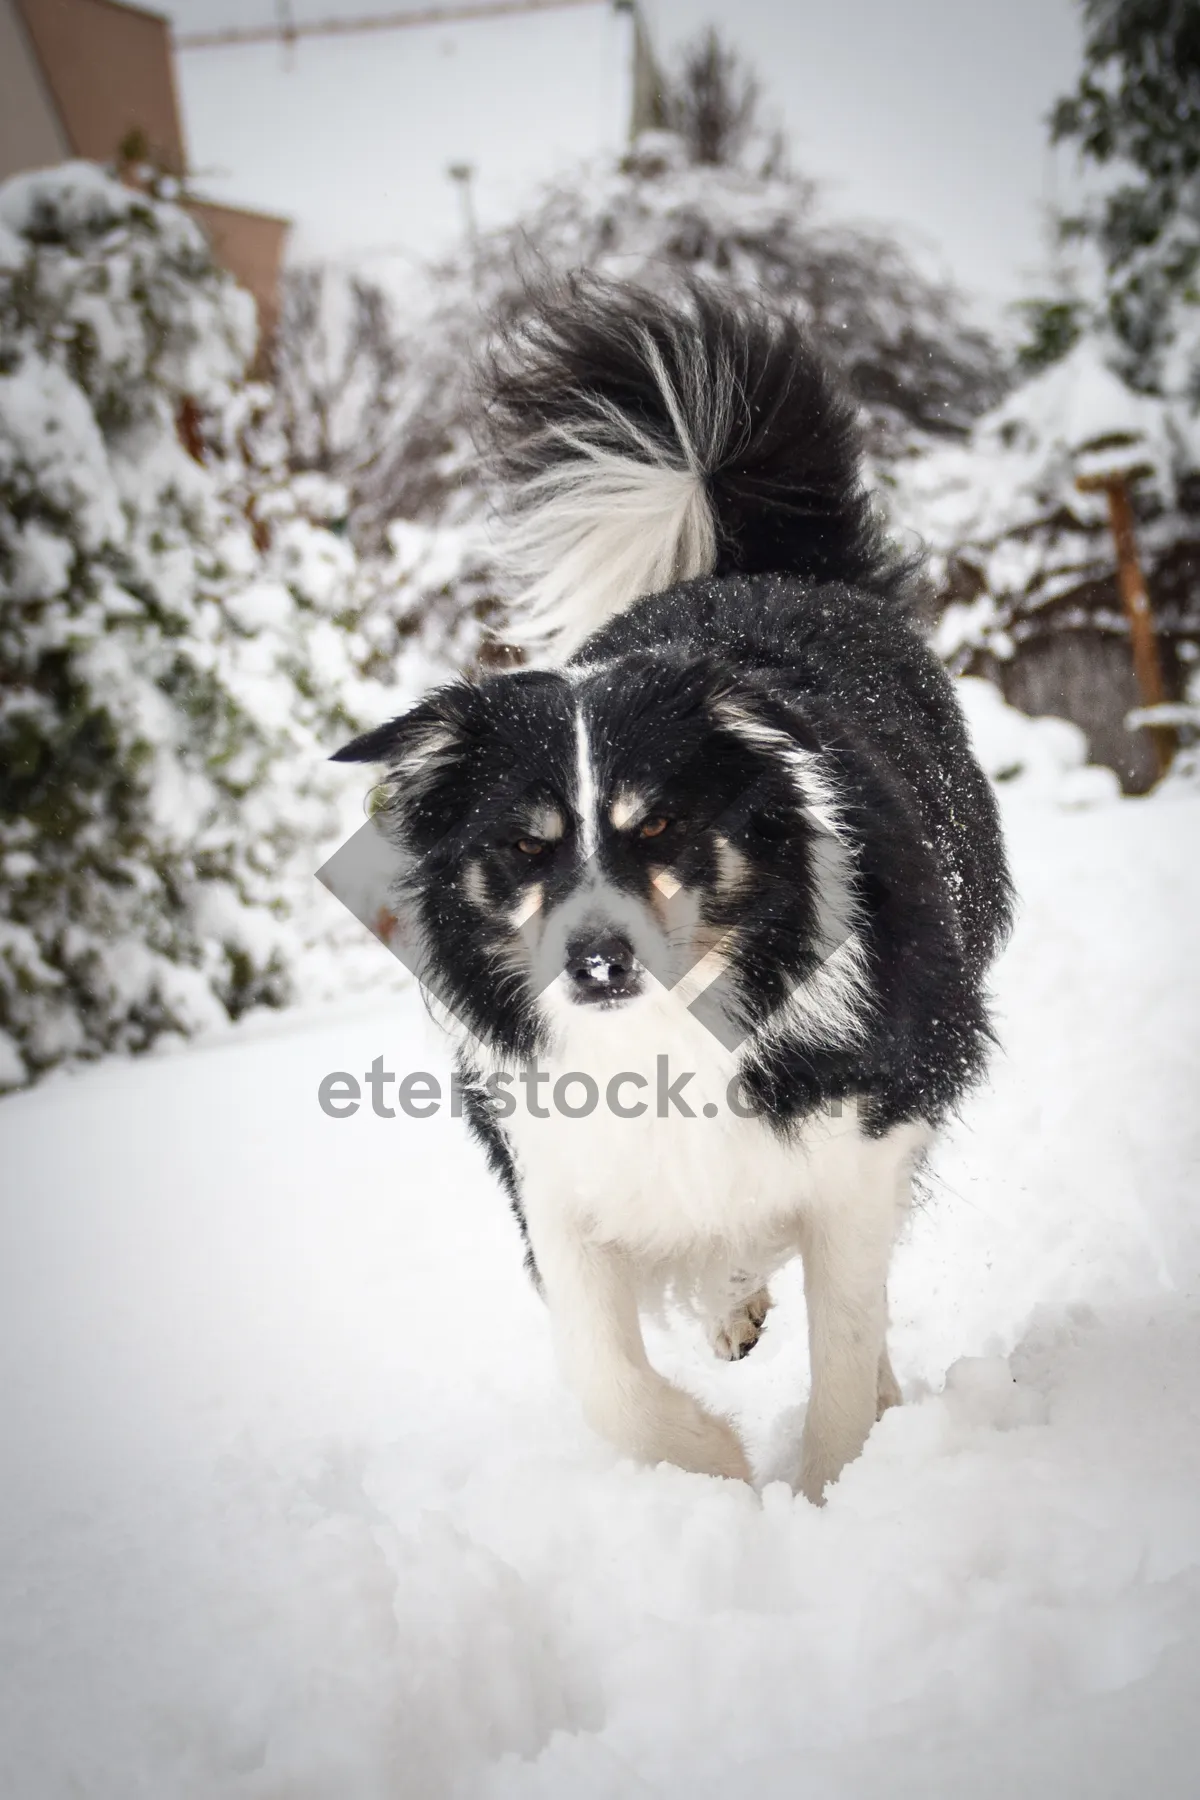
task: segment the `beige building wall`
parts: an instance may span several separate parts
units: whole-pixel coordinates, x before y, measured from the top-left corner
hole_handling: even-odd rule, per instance
[[[0,0],[0,181],[27,169],[51,166],[71,156],[71,146],[51,96],[17,4],[17,0]]]
[[[204,200],[189,198],[183,204],[207,235],[216,261],[253,295],[258,309],[260,348],[272,339],[278,319],[279,274],[290,221],[269,215],[229,207]]]
[[[152,158],[165,170],[183,172],[184,150],[175,86],[169,23],[163,16],[109,0],[16,0],[16,4],[75,155],[98,162],[111,162],[130,133],[141,134]]]
[[[122,146],[136,133],[146,154],[165,171],[186,174],[186,157],[176,92],[170,28],[164,16],[110,0],[0,0],[0,179],[28,169],[54,165],[73,156],[103,164],[118,163]],[[259,312],[261,362],[277,324],[279,275],[289,222],[285,219],[188,197],[184,203],[210,239],[215,258],[254,296]]]

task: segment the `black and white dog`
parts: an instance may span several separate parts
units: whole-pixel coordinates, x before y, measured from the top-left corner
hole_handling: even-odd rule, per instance
[[[667,1289],[704,1307],[717,1353],[737,1357],[754,1345],[767,1312],[767,1278],[795,1253],[803,1257],[813,1372],[797,1484],[815,1502],[861,1448],[879,1411],[900,1400],[886,1348],[886,1271],[913,1172],[936,1127],[982,1069],[989,1038],[982,979],[1009,921],[1010,889],[993,796],[970,751],[951,683],[908,617],[915,576],[886,545],[862,484],[855,414],[792,322],[697,286],[672,305],[639,290],[577,282],[534,298],[492,368],[489,413],[507,485],[514,554],[526,573],[525,606],[565,661],[451,684],[338,754],[388,767],[387,825],[404,858],[404,901],[418,924],[425,973],[457,1038],[470,1118],[515,1206],[566,1373],[594,1427],[631,1456],[735,1478],[749,1473],[736,1432],[649,1366],[638,1301]]]

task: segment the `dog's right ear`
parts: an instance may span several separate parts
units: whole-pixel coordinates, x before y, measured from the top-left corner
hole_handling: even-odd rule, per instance
[[[450,840],[452,832],[469,808],[472,795],[462,775],[482,729],[479,689],[462,680],[432,692],[407,713],[358,737],[335,753],[331,761],[383,764],[387,772],[375,811],[379,824],[398,847],[424,855]]]
[[[331,761],[385,764],[397,777],[413,781],[463,745],[472,691],[465,682],[433,692],[410,711],[358,737],[332,754]]]

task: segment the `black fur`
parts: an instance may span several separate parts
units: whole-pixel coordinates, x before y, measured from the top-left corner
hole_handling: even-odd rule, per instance
[[[537,985],[514,968],[512,910],[535,881],[549,921],[580,880],[574,761],[577,710],[584,714],[602,792],[646,791],[669,825],[651,841],[605,826],[597,862],[612,892],[650,914],[652,873],[665,864],[699,905],[703,927],[731,945],[724,1022],[745,1038],[744,1085],[768,1128],[785,1132],[815,1109],[855,1095],[867,1102],[871,1130],[918,1118],[937,1124],[981,1072],[990,1038],[982,980],[1009,923],[1011,894],[994,797],[971,753],[951,681],[907,614],[912,572],[884,541],[861,483],[854,415],[793,323],[694,288],[681,311],[646,295],[579,282],[536,303],[494,369],[490,421],[508,479],[528,481],[571,450],[562,433],[619,412],[666,455],[678,454],[677,436],[646,348],[656,347],[701,457],[720,547],[714,573],[641,600],[595,633],[564,672],[525,671],[454,684],[337,753],[342,760],[386,761],[394,774],[391,826],[408,857],[407,887],[440,988],[471,1032],[510,1057],[535,1057],[546,1041]],[[822,836],[777,743],[813,754],[835,795],[848,844],[846,866],[870,990],[856,1036],[760,1030],[793,988],[821,966]],[[516,1173],[500,1126],[477,1094],[468,1116],[521,1216]],[[531,858],[521,848],[548,809],[562,818],[563,834]],[[728,726],[729,706],[778,738],[754,744]],[[721,880],[721,838],[749,871],[733,888]]]
[[[671,299],[577,275],[524,301],[522,313],[490,364],[485,414],[494,470],[518,495],[527,483],[572,454],[564,434],[576,433],[581,422],[610,427],[613,448],[628,448],[622,421],[630,421],[656,446],[664,462],[679,463],[679,437],[645,346],[653,345],[686,418],[719,527],[716,575],[790,572],[818,581],[837,580],[899,598],[912,568],[886,544],[861,479],[861,438],[854,406],[794,321],[751,300],[691,283]]]

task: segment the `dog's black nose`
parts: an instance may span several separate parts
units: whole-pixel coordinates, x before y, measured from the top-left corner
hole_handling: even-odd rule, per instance
[[[583,932],[568,943],[566,969],[573,997],[580,1001],[608,1001],[631,997],[641,986],[633,949],[627,939],[610,928],[590,932]]]

